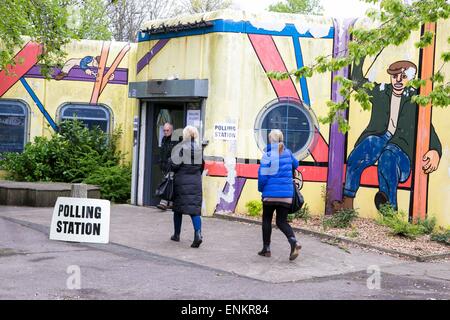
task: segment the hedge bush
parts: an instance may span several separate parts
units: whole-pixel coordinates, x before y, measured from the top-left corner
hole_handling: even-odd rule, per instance
[[[127,165],[122,166],[123,154],[118,150],[117,145],[122,133],[120,128],[116,130],[110,136],[98,128],[88,129],[79,120],[62,121],[59,131],[52,134],[50,138],[44,137],[35,137],[32,143],[28,143],[22,153],[5,153],[1,155],[0,168],[7,171],[7,180],[35,182],[40,181],[74,183],[90,181],[97,181],[105,198],[114,201],[126,201],[129,196],[129,188],[131,177],[131,171]],[[103,179],[98,176],[104,174]],[[125,188],[128,190],[125,196]]]

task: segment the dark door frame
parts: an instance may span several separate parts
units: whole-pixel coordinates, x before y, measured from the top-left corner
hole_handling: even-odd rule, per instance
[[[184,99],[142,99],[139,104],[141,109],[145,105],[146,109],[145,130],[144,165],[143,176],[143,195],[142,200],[144,206],[152,206],[154,205],[151,192],[151,185],[153,176],[152,171],[153,147],[153,141],[155,133],[155,104],[162,103],[175,103],[183,104],[183,110],[184,116],[183,123],[184,127],[186,124],[187,104],[191,102],[199,102],[200,110],[202,110],[202,123],[204,118],[203,112],[204,106],[204,98],[188,98]],[[140,172],[138,168],[136,172]]]

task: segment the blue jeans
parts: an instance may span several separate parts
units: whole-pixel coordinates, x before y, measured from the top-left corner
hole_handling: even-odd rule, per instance
[[[371,135],[363,139],[354,149],[351,153],[348,159],[345,185],[344,190],[344,196],[354,198],[359,187],[362,173],[368,167],[374,165],[378,160],[378,170],[379,190],[383,192],[388,198],[391,205],[397,209],[397,190],[399,182],[405,182],[409,176],[411,168],[411,164],[409,159],[405,152],[396,145],[389,142],[392,137],[391,132],[387,132],[381,136]]]
[[[174,222],[174,230],[175,234],[180,234],[181,232],[182,218],[183,214],[178,212],[174,212],[173,220]],[[195,231],[200,231],[201,229],[201,216],[199,215],[190,215],[193,224],[194,230]]]

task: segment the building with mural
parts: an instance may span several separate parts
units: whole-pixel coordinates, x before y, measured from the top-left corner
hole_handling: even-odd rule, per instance
[[[239,11],[226,10],[145,23],[136,44],[90,41],[75,42],[68,46],[69,57],[62,69],[55,69],[51,80],[43,80],[35,60],[40,47],[29,42],[17,53],[26,62],[16,66],[16,78],[0,72],[0,151],[22,151],[24,143],[39,135],[46,135],[63,119],[76,115],[89,124],[98,124],[107,132],[120,125],[125,130],[121,145],[133,164],[132,203],[136,205],[154,205],[160,200],[152,196],[161,177],[158,160],[163,123],[171,122],[177,130],[189,124],[199,128],[205,157],[203,214],[210,215],[216,212],[246,212],[245,203],[261,198],[257,188],[257,173],[268,132],[275,128],[283,130],[286,145],[300,161],[299,169],[303,179],[302,192],[313,214],[331,213],[338,208],[358,208],[362,217],[376,217],[378,204],[388,201],[414,217],[434,216],[440,226],[450,226],[450,170],[449,157],[450,134],[444,108],[418,107],[410,99],[416,92],[405,86],[406,82],[420,74],[424,78],[442,65],[440,53],[448,48],[447,39],[450,35],[450,20],[426,27],[436,31],[435,43],[422,51],[414,46],[423,31],[413,32],[407,43],[395,48],[386,48],[368,71],[374,57],[368,57],[360,63],[335,73],[316,75],[310,78],[276,81],[267,76],[268,71],[288,71],[313,64],[318,55],[343,55],[349,43],[349,28],[367,23],[356,19],[340,20],[322,17],[271,13],[248,13]],[[353,100],[346,115],[352,129],[345,135],[339,132],[336,124],[324,125],[317,120],[327,115],[327,100],[340,101],[339,88],[333,77],[351,75],[357,83],[369,81],[375,84],[371,94],[372,110],[364,111]],[[442,70],[448,80],[450,67],[447,63]]]

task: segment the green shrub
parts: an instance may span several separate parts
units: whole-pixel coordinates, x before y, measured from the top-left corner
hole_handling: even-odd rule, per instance
[[[397,211],[395,210],[393,206],[388,203],[384,204],[383,203],[380,207],[379,212],[380,213],[382,217],[393,217],[397,215]]]
[[[408,222],[406,213],[402,211],[398,212],[395,212],[395,214],[391,215],[390,214],[385,216],[381,215],[376,221],[380,224],[388,227],[391,229],[391,233],[394,235],[406,237],[411,239],[415,239],[418,236],[425,234],[427,230],[422,224],[413,224]]]
[[[352,221],[356,218],[358,217],[358,212],[354,209],[345,209],[337,211],[333,216],[332,216],[323,220],[323,225],[326,229],[328,227],[333,228],[346,228],[350,226]]]
[[[443,243],[447,245],[450,245],[450,229],[445,230],[445,229],[442,228],[438,231],[434,232],[431,236],[431,240],[434,241]]]
[[[311,217],[310,211],[307,203],[304,203],[303,207],[298,211],[293,214],[295,216],[292,218],[297,219],[305,220],[306,224]]]
[[[422,220],[418,219],[417,224],[422,226],[425,234],[431,234],[434,230],[436,226],[436,218],[434,217],[430,218],[426,218],[425,220]]]
[[[250,216],[255,216],[253,217],[261,216],[262,212],[262,201],[260,200],[253,200],[246,203],[246,207]]]
[[[131,180],[131,166],[124,166],[116,165],[118,166],[106,167],[101,167],[96,170],[86,178],[83,182],[89,184],[96,185],[100,186],[100,189],[102,198],[107,199],[113,202],[118,203],[124,203],[130,198]]]
[[[344,235],[351,238],[354,238],[358,236],[359,234],[359,233],[356,228],[352,228],[352,230]]]
[[[0,159],[0,168],[7,171],[7,179],[32,182],[41,181],[75,183],[82,182],[98,184],[102,189],[102,196],[117,202],[126,201],[129,196],[131,173],[129,167],[120,165],[124,155],[117,148],[122,131],[119,127],[110,135],[105,133],[98,128],[88,129],[79,120],[65,120],[60,124],[59,131],[52,134],[50,138],[44,137],[35,137],[32,143],[28,143],[22,153],[5,153],[0,156],[4,159]]]

